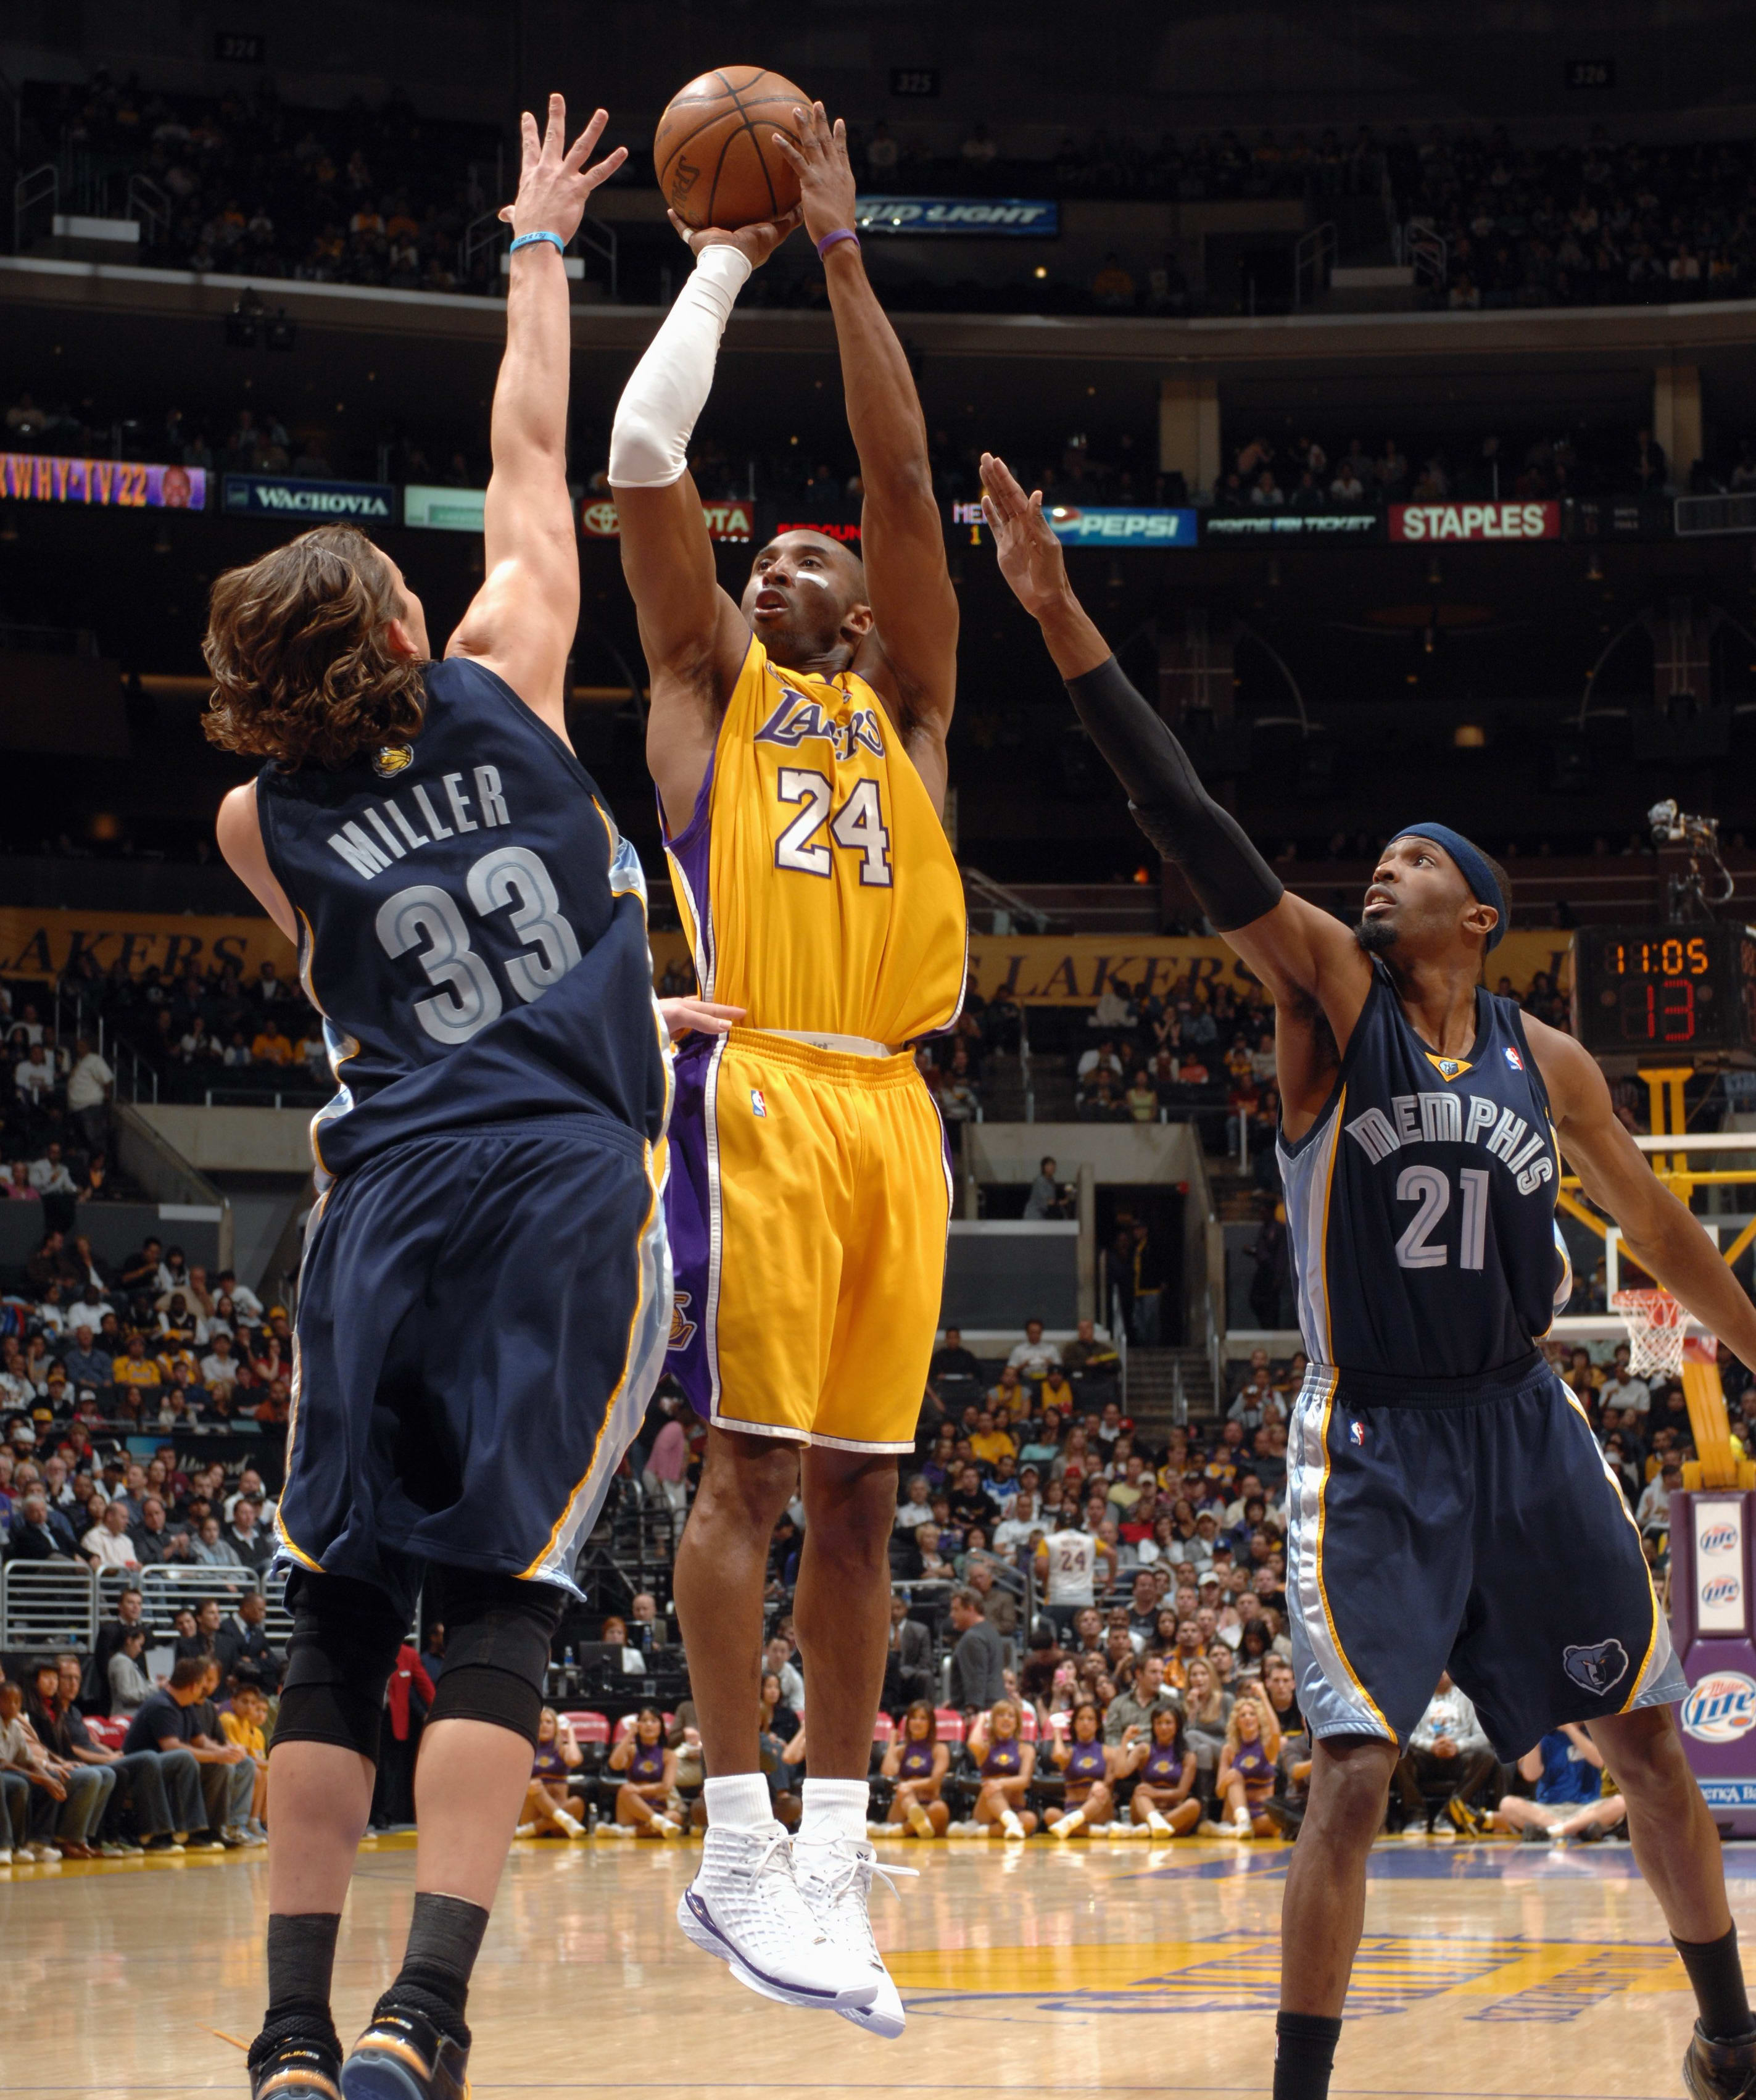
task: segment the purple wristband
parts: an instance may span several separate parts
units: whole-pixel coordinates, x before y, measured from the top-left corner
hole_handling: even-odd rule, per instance
[[[850,228],[840,228],[831,232],[815,244],[820,259],[825,258],[829,250],[837,244],[851,241],[857,249],[861,245],[856,232]]]

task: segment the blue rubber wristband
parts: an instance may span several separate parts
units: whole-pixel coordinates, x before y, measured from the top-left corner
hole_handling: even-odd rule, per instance
[[[558,234],[551,231],[541,230],[530,232],[514,239],[510,245],[510,254],[538,243],[551,243],[558,253],[564,255],[566,243]]]

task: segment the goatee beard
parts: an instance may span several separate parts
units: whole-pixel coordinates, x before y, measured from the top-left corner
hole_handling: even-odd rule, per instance
[[[1379,955],[1388,952],[1398,937],[1394,923],[1386,919],[1374,920],[1363,919],[1355,930],[1355,937],[1359,947],[1368,955]]]

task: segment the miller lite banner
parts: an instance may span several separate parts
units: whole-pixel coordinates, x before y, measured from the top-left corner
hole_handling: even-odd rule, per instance
[[[747,544],[755,537],[755,506],[747,500],[703,503],[704,515],[711,540]],[[589,496],[580,504],[580,527],[585,536],[594,539],[619,538],[619,521],[615,502],[607,498]]]
[[[1745,1573],[1744,1504],[1741,1499],[1696,1496],[1693,1503],[1695,1542],[1696,1628],[1698,1634],[1742,1635],[1749,1630]]]
[[[1415,504],[1392,505],[1388,511],[1390,540],[1414,543],[1522,541],[1559,539],[1561,530],[1560,505],[1555,501],[1511,501],[1504,502]]]

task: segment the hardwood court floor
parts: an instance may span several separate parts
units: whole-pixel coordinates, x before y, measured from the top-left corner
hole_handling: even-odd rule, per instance
[[[885,2043],[834,2018],[759,2001],[682,1939],[672,1915],[696,1849],[614,1841],[516,1846],[472,1993],[474,2100],[593,2095],[916,2094],[1259,2094],[1269,2086],[1279,1906],[1289,1848],[1185,1842],[1162,1849],[1103,1840],[1063,1846],[885,1843],[880,1860],[921,1870],[898,1898],[875,1890],[879,1935],[911,2014],[907,2035]],[[1337,2100],[1352,2095],[1639,2100],[1675,2094],[1693,2006],[1657,1910],[1625,1847],[1463,1846],[1443,1841],[1383,1842],[1373,1854],[1366,1932],[1335,2082]],[[241,2055],[214,2032],[249,2037],[264,2001],[260,1948],[267,1875],[262,1853],[0,1873],[0,1963],[7,2035],[0,2093],[135,2100],[135,2096],[245,2092]],[[338,1952],[336,2010],[344,2038],[357,2030],[399,1953],[413,1887],[413,1853],[407,1841],[384,1840],[363,1851]],[[1733,1910],[1747,1943],[1756,1936],[1756,1847],[1727,1847]]]

